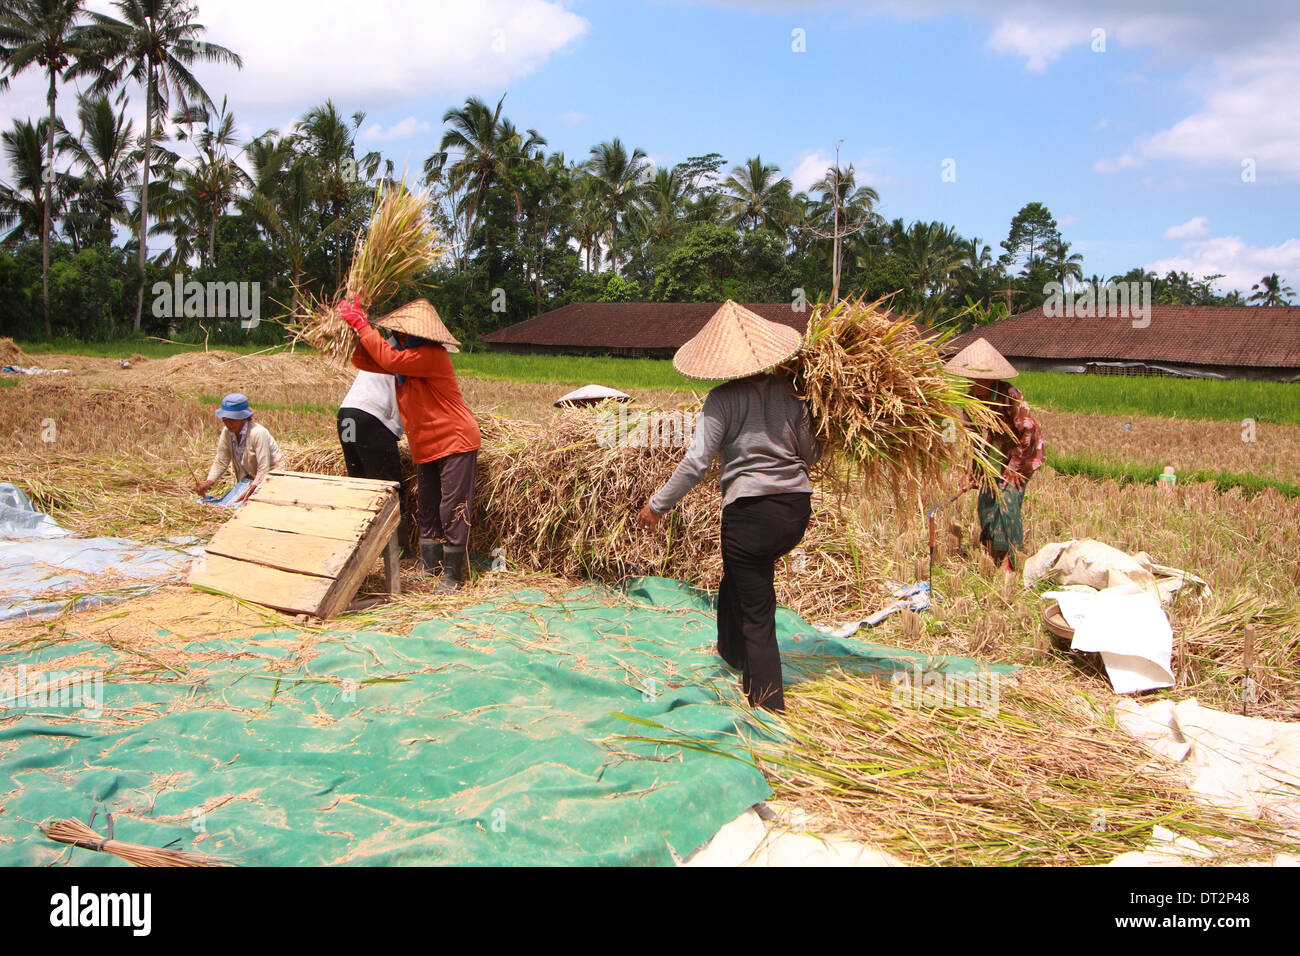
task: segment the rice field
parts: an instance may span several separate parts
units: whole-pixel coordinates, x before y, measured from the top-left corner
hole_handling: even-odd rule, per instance
[[[1108,760],[1131,768],[1137,758],[1109,724],[1110,687],[1095,662],[1055,648],[1041,623],[1041,599],[970,550],[974,504],[969,496],[942,512],[932,583],[939,596],[933,611],[919,617],[896,615],[863,638],[935,655],[960,655],[1024,667],[1025,691],[997,715],[890,711],[887,687],[836,673],[792,687],[788,696],[796,749],[758,754],[779,794],[849,833],[919,863],[1093,863],[1142,844],[1141,834],[1162,820],[1199,828],[1200,835],[1269,842],[1267,828],[1209,813],[1193,814],[1164,774],[1113,773]],[[227,516],[195,504],[188,487],[209,462],[219,426],[211,410],[224,392],[243,389],[294,464],[336,450],[334,411],[351,377],[308,356],[227,354],[142,360],[123,371],[113,359],[66,356],[71,375],[19,381],[0,391],[0,412],[8,443],[3,480],[14,480],[62,523],[78,531],[160,541],[182,534],[209,535]],[[1151,484],[1062,472],[1048,463],[1029,484],[1025,508],[1027,551],[1057,540],[1091,537],[1203,576],[1214,596],[1181,599],[1169,610],[1175,630],[1177,688],[1145,696],[1195,697],[1207,706],[1238,710],[1244,678],[1243,638],[1246,624],[1256,627],[1253,715],[1300,721],[1300,499],[1271,488],[1217,490],[1212,483],[1182,483],[1170,491]],[[1140,461],[1180,470],[1224,468],[1261,481],[1285,482],[1300,457],[1300,426],[1260,424],[1255,443],[1242,442],[1239,422],[1043,411],[1048,447],[1062,461],[1085,460],[1104,470]],[[833,554],[796,566],[792,555],[778,571],[784,599],[820,621],[856,620],[888,603],[887,582],[925,580],[927,549],[923,510],[954,491],[942,474],[901,499],[876,491],[841,502],[852,522],[852,575]],[[592,360],[572,359],[570,377],[538,374],[543,357],[458,355],[485,374],[462,374],[461,387],[475,412],[545,425],[556,420],[551,402],[570,387],[601,379]],[[416,580],[396,604],[367,613],[357,626],[403,631],[430,613],[454,613]],[[146,599],[148,654],[184,664],[184,644],[166,645],[168,606],[191,612],[191,592],[176,586]],[[562,590],[567,582],[532,569],[516,568],[479,577],[461,599],[475,601],[502,588],[525,586]],[[692,393],[649,375],[660,387],[634,390],[644,404],[673,408],[691,404]],[[1119,805],[1132,829],[1099,835],[1088,826],[1097,802]],[[606,504],[630,526],[644,490],[636,482],[606,490],[629,500]],[[81,614],[53,625],[0,625],[0,642],[28,639],[31,627],[85,628]],[[229,638],[266,629],[270,611],[236,626],[222,613]],[[872,762],[854,758],[852,749],[877,738]],[[1071,745],[1045,754],[1040,742],[1055,736]],[[42,439],[46,419],[57,423],[56,441]],[[498,377],[519,368],[539,381]]]

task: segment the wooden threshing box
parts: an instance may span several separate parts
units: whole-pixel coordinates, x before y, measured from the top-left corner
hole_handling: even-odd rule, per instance
[[[234,516],[215,534],[190,571],[190,585],[215,590],[276,609],[328,619],[346,610],[379,556],[384,555],[388,592],[400,593],[397,558],[399,513],[399,487],[395,482],[273,471]]]

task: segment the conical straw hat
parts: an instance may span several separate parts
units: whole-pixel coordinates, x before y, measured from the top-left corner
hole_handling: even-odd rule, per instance
[[[706,380],[728,380],[741,378],[767,370],[787,360],[799,350],[802,339],[796,329],[768,320],[728,299],[702,329],[676,352],[673,363],[676,370],[687,377]]]
[[[1017,377],[1018,371],[982,336],[962,350],[945,365],[945,370],[952,374],[970,379],[987,380],[1003,380]]]
[[[448,330],[433,305],[424,299],[416,299],[372,323],[377,327],[403,333],[443,345],[448,352],[457,353],[459,343]]]

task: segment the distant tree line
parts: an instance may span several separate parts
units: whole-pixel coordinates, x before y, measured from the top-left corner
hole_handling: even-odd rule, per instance
[[[236,322],[153,314],[149,290],[181,273],[185,280],[259,283],[264,317],[284,314],[303,292],[330,293],[348,270],[356,234],[367,223],[376,181],[395,176],[392,162],[357,145],[365,113],[344,114],[329,100],[309,110],[291,127],[240,142],[228,103],[215,104],[190,71],[201,60],[241,67],[237,53],[209,42],[189,0],[115,0],[116,17],[85,10],[85,0],[14,0],[0,3],[0,91],[16,76],[32,70],[48,80],[48,112],[0,132],[10,177],[0,185],[0,334],[27,339],[65,335],[91,341],[138,333],[187,338],[278,340],[284,331],[272,321],[246,333]],[[1130,273],[1091,277],[1043,203],[1029,202],[1015,216],[998,248],[938,221],[883,220],[878,192],[837,160],[811,188],[798,192],[777,166],[756,155],[732,166],[718,152],[694,156],[670,168],[653,167],[645,152],[614,137],[576,160],[551,150],[539,131],[518,129],[496,104],[473,97],[445,112],[440,146],[415,173],[431,191],[431,210],[447,239],[449,254],[424,277],[429,297],[464,340],[573,301],[787,301],[801,293],[809,300],[895,293],[894,307],[969,328],[1042,303],[1047,282],[1150,281],[1157,304],[1289,304],[1294,292],[1276,274],[1262,278],[1249,295],[1214,292],[1215,275]],[[75,79],[84,85],[65,123],[61,87]],[[131,95],[145,101],[143,129],[127,118]]]

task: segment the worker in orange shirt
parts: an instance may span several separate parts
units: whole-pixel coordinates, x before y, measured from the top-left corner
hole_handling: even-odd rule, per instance
[[[417,471],[420,554],[422,567],[430,574],[443,574],[437,593],[451,593],[465,581],[467,569],[467,548],[477,455],[482,439],[475,417],[463,400],[449,355],[459,345],[428,301],[419,298],[376,321],[375,326],[394,332],[398,346],[392,347],[367,321],[367,314],[355,299],[340,306],[340,314],[357,332],[360,340],[351,362],[361,370],[395,374],[397,403]]]

